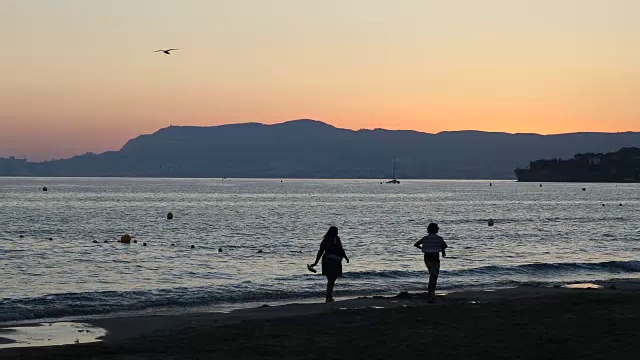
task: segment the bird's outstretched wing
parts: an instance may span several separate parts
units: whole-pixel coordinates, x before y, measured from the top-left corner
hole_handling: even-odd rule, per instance
[[[165,50],[168,51],[181,50],[178,48],[174,48],[170,49]]]
[[[156,51],[152,51],[155,52],[163,52],[166,50],[154,50]]]

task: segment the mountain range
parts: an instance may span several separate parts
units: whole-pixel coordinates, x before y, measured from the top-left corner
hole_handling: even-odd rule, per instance
[[[208,127],[172,126],[161,129],[152,134],[139,136],[129,141],[119,150],[97,154],[89,153],[66,159],[32,163],[18,159],[0,159],[0,176],[112,176],[135,177],[210,177],[325,178],[390,178],[395,157],[397,178],[502,179],[515,179],[514,168],[527,166],[532,159],[569,158],[577,153],[614,151],[624,147],[640,147],[640,132],[606,133],[573,133],[553,135],[524,134],[472,131],[450,131],[433,134],[414,131],[375,129],[350,130],[338,128],[319,121],[302,119],[271,125],[256,123],[234,124]]]

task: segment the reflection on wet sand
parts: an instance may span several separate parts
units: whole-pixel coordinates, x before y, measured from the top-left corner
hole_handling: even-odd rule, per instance
[[[564,287],[572,289],[597,289],[602,288],[602,286],[597,284],[591,283],[577,283],[573,284],[569,284],[564,286]]]
[[[25,347],[34,347],[64,345],[82,343],[88,343],[100,341],[100,338],[106,335],[106,330],[83,323],[65,322],[59,322],[55,323],[43,323],[30,326],[13,327],[0,329],[0,349],[6,348]]]

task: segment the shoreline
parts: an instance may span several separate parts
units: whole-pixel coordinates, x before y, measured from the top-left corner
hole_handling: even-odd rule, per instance
[[[178,314],[118,317],[112,317],[83,321],[89,324],[106,329],[108,334],[101,340],[107,342],[115,342],[148,334],[154,331],[200,321],[212,322],[217,326],[229,325],[246,321],[278,319],[292,317],[309,317],[342,310],[350,310],[432,306],[434,304],[428,304],[426,292],[412,293],[402,291],[395,296],[374,295],[343,299],[331,303],[317,302],[297,302],[280,305],[265,305],[237,309],[226,312],[198,312]],[[493,290],[474,290],[445,293],[438,293],[436,305],[456,305],[468,303],[479,304],[526,300],[548,300],[556,297],[578,293],[616,294],[620,292],[640,292],[640,281],[626,280],[628,281],[599,281],[577,284],[586,286],[571,287],[565,286],[557,287],[518,287]]]
[[[609,302],[623,304],[640,304],[640,280],[593,282],[601,288],[536,287],[522,287],[488,291],[461,291],[439,296],[435,304],[427,304],[424,293],[401,293],[395,296],[370,296],[337,301],[333,303],[294,303],[283,305],[254,307],[225,312],[202,312],[168,315],[147,315],[96,319],[78,318],[79,322],[107,330],[100,342],[33,348],[25,347],[0,350],[0,357],[37,358],[47,352],[47,358],[67,357],[110,358],[107,354],[122,351],[124,356],[133,356],[141,349],[148,351],[151,344],[172,344],[180,349],[184,342],[189,343],[209,332],[219,333],[225,329],[233,329],[238,332],[249,331],[275,323],[287,328],[300,325],[302,332],[287,332],[286,336],[295,339],[309,337],[315,331],[312,325],[302,325],[307,321],[324,323],[326,318],[337,318],[338,322],[332,325],[339,326],[341,319],[357,314],[358,319],[356,323],[366,336],[366,324],[369,319],[397,312],[406,312],[417,314],[434,310],[449,312],[455,312],[473,307],[481,314],[498,309],[505,310],[548,305],[549,309],[543,308],[543,312],[578,302],[583,302],[599,311]],[[465,324],[466,319],[453,314],[456,323]],[[634,315],[640,319],[640,307],[635,306],[637,310]],[[206,351],[217,351],[218,347]],[[176,359],[185,354],[178,353]],[[502,323],[506,319],[496,319]],[[3,336],[0,331],[0,344]],[[331,323],[325,325],[331,329]]]
[[[277,307],[295,304],[318,304],[323,302],[323,292],[319,290],[317,297],[299,297],[284,299],[267,298],[262,300],[253,300],[249,302],[219,302],[189,306],[170,306],[154,307],[132,310],[124,310],[91,314],[77,314],[8,320],[0,321],[0,329],[12,327],[27,327],[42,323],[75,322],[93,323],[108,319],[121,318],[138,318],[162,316],[182,316],[194,314],[209,314],[216,313],[225,314],[248,310],[261,307]],[[454,294],[465,294],[508,291],[515,289],[530,289],[561,288],[574,283],[583,284],[592,284],[604,287],[613,286],[620,284],[640,283],[640,278],[632,277],[621,277],[617,278],[592,280],[583,279],[572,282],[563,282],[559,281],[547,282],[529,282],[511,285],[484,286],[476,285],[470,286],[446,287],[438,290],[438,295],[443,296]],[[399,294],[398,290],[394,291],[383,291],[366,293],[360,292],[355,294],[350,293],[334,296],[337,301],[346,301],[371,298],[393,298]],[[415,289],[400,290],[400,294],[408,291],[415,293]]]

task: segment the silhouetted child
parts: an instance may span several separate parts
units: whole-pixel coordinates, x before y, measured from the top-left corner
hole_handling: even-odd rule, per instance
[[[447,245],[441,236],[437,235],[439,229],[438,225],[434,223],[430,223],[427,228],[428,235],[417,241],[414,246],[422,250],[424,254],[424,261],[429,273],[428,296],[428,302],[430,303],[435,300],[435,291],[440,268],[440,262],[439,253],[442,252],[442,256],[446,258],[446,251]]]

